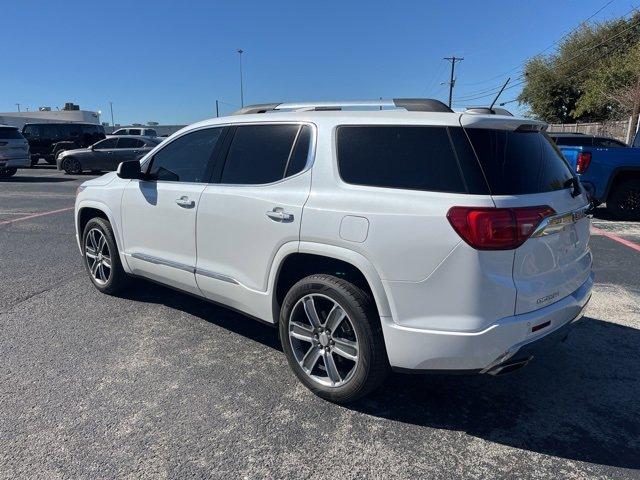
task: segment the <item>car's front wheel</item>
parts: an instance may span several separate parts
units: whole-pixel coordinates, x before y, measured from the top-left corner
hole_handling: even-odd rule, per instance
[[[388,371],[388,362],[379,319],[373,300],[370,295],[352,283],[330,275],[319,274],[304,278],[294,285],[286,295],[282,307],[279,326],[282,346],[291,367],[302,383],[322,398],[339,403],[351,402],[371,392],[383,382]]]
[[[63,170],[68,174],[78,174],[82,172],[82,168],[80,162],[76,158],[72,157],[68,157],[63,160],[62,165]]]
[[[114,294],[126,287],[130,279],[122,267],[114,235],[110,224],[107,220],[98,217],[88,221],[83,231],[82,242],[84,263],[91,280],[95,287],[100,291],[107,294]]]

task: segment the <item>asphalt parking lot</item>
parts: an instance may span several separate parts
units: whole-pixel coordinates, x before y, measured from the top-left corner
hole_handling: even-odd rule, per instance
[[[89,176],[67,176],[42,165],[36,169],[20,170],[15,178],[0,184],[0,478],[111,478],[115,477],[264,478],[640,478],[640,223],[610,221],[604,211],[597,211],[592,239],[597,283],[586,317],[559,348],[516,373],[501,377],[410,376],[394,375],[378,393],[350,407],[337,406],[317,398],[302,387],[288,367],[273,329],[218,306],[139,280],[124,297],[101,296],[86,277],[74,239],[72,211],[76,187]]]

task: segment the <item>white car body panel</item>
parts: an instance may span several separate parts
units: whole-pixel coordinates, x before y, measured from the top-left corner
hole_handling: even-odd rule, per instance
[[[589,299],[592,282],[588,218],[580,218],[553,235],[531,238],[516,250],[478,251],[463,241],[445,217],[451,206],[502,207],[549,205],[558,213],[572,212],[588,203],[585,195],[571,197],[569,190],[517,196],[468,195],[357,186],[341,181],[335,151],[337,125],[427,125],[514,129],[524,123],[539,126],[540,122],[503,116],[395,111],[363,112],[306,111],[245,115],[206,120],[176,132],[141,160],[142,164],[173,139],[187,132],[209,126],[295,122],[313,124],[316,138],[312,165],[301,173],[269,185],[231,185],[123,180],[112,173],[85,183],[76,201],[76,215],[85,207],[103,210],[114,228],[125,270],[228,306],[270,323],[278,322],[274,299],[280,266],[289,255],[303,253],[342,260],[356,267],[366,279],[376,303],[391,366],[403,369],[456,370],[481,370],[517,345],[540,338],[579,317]],[[276,222],[265,215],[276,207],[294,216],[292,221]],[[182,208],[174,202],[184,196],[195,202],[193,208]],[[534,334],[530,326],[548,321],[550,326]]]

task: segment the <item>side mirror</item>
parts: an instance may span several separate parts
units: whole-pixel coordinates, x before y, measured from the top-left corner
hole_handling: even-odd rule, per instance
[[[132,161],[126,161],[120,163],[117,169],[117,176],[123,179],[142,179],[143,175],[141,171],[141,166],[139,161],[134,160]]]

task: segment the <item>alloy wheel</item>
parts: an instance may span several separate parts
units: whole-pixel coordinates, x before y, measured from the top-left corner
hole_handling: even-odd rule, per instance
[[[104,233],[99,228],[93,228],[87,233],[85,241],[85,255],[90,274],[95,282],[100,285],[105,285],[109,280],[112,270],[112,266],[111,253]]]
[[[294,357],[306,375],[316,382],[324,386],[337,387],[344,385],[353,377],[359,362],[359,349],[358,340],[354,327],[345,310],[340,304],[328,296],[320,294],[308,294],[301,298],[293,308],[288,320],[289,339]]]

